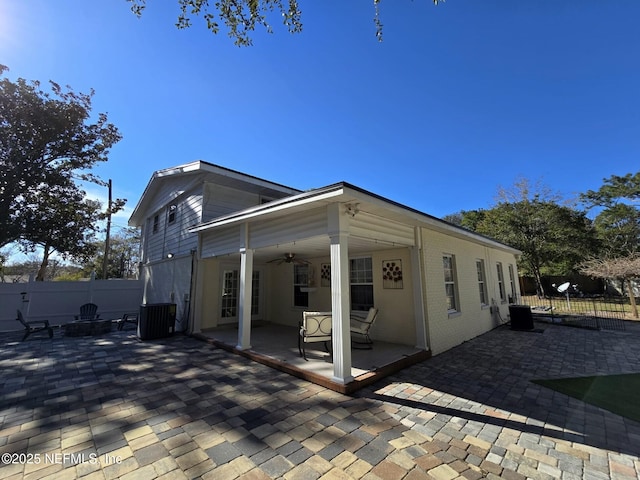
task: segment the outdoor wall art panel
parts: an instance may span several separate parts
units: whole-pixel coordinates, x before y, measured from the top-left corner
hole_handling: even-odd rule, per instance
[[[402,260],[396,259],[398,260],[384,260],[382,264],[383,288],[388,289],[403,289],[403,281]]]
[[[321,264],[321,286],[324,287],[330,287],[331,285],[331,265],[326,263],[322,263],[324,264]]]

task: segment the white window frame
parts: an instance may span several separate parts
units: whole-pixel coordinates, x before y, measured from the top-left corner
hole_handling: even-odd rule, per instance
[[[445,291],[445,295],[447,310],[450,315],[455,314],[460,312],[458,289],[456,270],[455,255],[451,254],[443,254],[443,271]]]
[[[349,258],[349,270],[350,292],[351,292],[354,286],[364,286],[371,289],[372,304],[365,307],[356,309],[354,303],[354,295],[350,294],[351,310],[354,311],[366,311],[371,307],[373,307],[374,300],[373,299],[374,292],[373,279],[373,260],[371,256],[360,256],[360,257]],[[366,268],[359,268],[363,265],[363,260],[368,262],[369,265],[365,265]]]
[[[511,294],[511,300],[514,304],[517,300],[516,296],[517,298],[515,283],[515,269],[512,263],[508,265],[508,270],[510,282]]]
[[[309,296],[308,291],[302,291],[302,289],[308,287],[309,285],[310,266],[301,264],[293,264],[293,297],[292,301],[295,308],[309,308]],[[306,304],[298,304],[296,299],[306,297]],[[304,268],[307,270],[303,272]]]
[[[489,305],[488,298],[488,292],[486,278],[486,271],[484,259],[476,259],[476,267],[478,286],[481,307],[485,307]]]
[[[177,205],[173,204],[167,208],[167,224],[171,224],[175,223],[177,216]]]
[[[505,289],[504,278],[503,267],[501,262],[496,262],[497,277],[499,294],[501,302],[504,303],[506,302],[506,293]]]

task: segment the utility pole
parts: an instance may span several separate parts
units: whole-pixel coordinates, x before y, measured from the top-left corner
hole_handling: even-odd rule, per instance
[[[110,243],[111,214],[112,200],[112,181],[110,178],[108,181],[108,196],[107,219],[106,235],[105,244],[105,248],[103,262],[103,271],[102,278],[106,280],[107,279],[108,265],[108,259]]]

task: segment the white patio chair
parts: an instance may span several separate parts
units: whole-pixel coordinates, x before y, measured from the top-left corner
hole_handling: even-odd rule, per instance
[[[332,338],[332,312],[303,312],[303,319],[301,323],[298,339],[298,347],[300,355],[307,361],[305,346],[308,343],[323,342],[327,353],[329,349],[327,342],[330,342]]]
[[[372,349],[373,342],[369,335],[369,331],[377,317],[378,313],[378,308],[371,307],[365,316],[352,313],[350,320],[350,329],[352,334],[360,335],[363,340],[352,340],[354,345],[355,344],[360,346],[353,346],[357,349]]]

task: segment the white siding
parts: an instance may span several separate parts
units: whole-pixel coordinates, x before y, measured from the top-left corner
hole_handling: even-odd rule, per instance
[[[213,257],[233,253],[237,253],[239,250],[240,238],[240,226],[234,226],[223,229],[217,229],[213,232],[203,232],[202,237],[202,250],[201,254],[202,258]]]
[[[203,221],[208,221],[230,213],[258,205],[260,202],[260,196],[256,194],[218,185],[207,183],[204,188],[205,196],[203,211]]]
[[[201,191],[201,186],[194,187],[193,183],[194,179],[191,177],[178,177],[174,178],[165,178],[162,183],[162,187],[155,196],[154,196],[147,209],[148,212],[156,212],[164,208],[175,201],[177,197],[181,196],[187,191]]]
[[[387,218],[385,218],[361,212],[350,220],[350,234],[357,237],[389,243],[397,245],[412,246],[415,244],[414,226],[391,221]]]
[[[249,231],[251,248],[259,248],[272,245],[326,235],[327,229],[327,212],[325,206],[309,211],[285,216],[265,222],[261,222],[251,223]]]
[[[143,267],[142,277],[144,284],[144,288],[143,303],[175,303],[177,307],[176,318],[178,323],[177,328],[180,330],[185,327],[188,302],[190,294],[190,285],[192,261],[190,255],[184,255],[169,261],[158,262],[152,265],[147,265]]]

